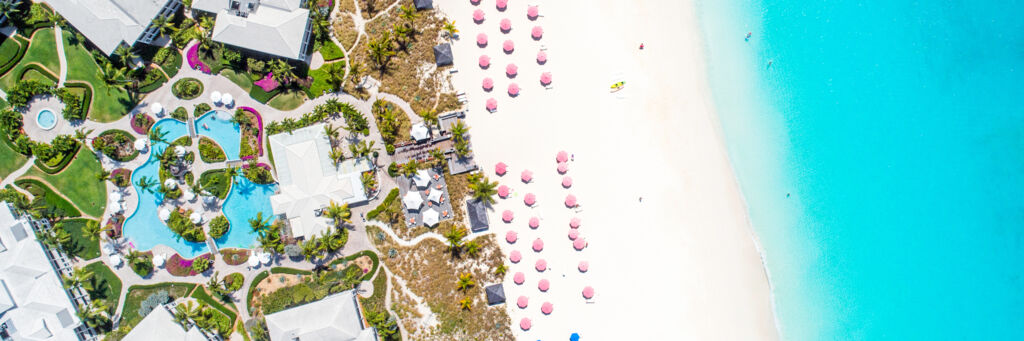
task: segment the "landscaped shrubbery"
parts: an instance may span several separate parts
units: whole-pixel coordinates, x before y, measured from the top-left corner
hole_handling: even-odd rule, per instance
[[[94,150],[102,151],[103,154],[117,161],[122,162],[130,161],[137,157],[139,153],[134,147],[134,139],[131,134],[122,130],[112,129],[104,132],[92,140],[92,145]]]
[[[132,250],[126,257],[127,262],[133,271],[141,277],[145,278],[151,274],[154,268],[152,260],[153,257],[152,252],[141,252]]]
[[[214,141],[206,137],[200,137],[199,146],[200,157],[203,161],[208,163],[221,162],[226,160],[226,155],[220,146]]]
[[[203,91],[203,86],[202,82],[194,78],[184,78],[177,81],[173,84],[172,93],[178,98],[187,100],[197,98]]]
[[[331,61],[343,58],[344,57],[344,53],[339,46],[332,41],[328,40],[329,41],[324,42],[319,51],[322,55],[325,61]]]
[[[382,202],[377,207],[370,211],[366,215],[366,220],[373,220],[377,218],[383,211],[388,210],[392,203],[397,198],[399,194],[399,190],[396,188],[392,189]]]
[[[278,289],[258,298],[258,304],[261,308],[264,315],[269,314],[302,304],[319,300],[329,295],[350,289],[359,283],[364,272],[357,266],[353,265],[339,271],[328,271],[314,276],[324,276],[323,280],[316,280],[308,279],[299,284]]]
[[[110,181],[117,186],[123,188],[129,186],[131,183],[131,177],[132,171],[126,168],[117,168],[111,172],[110,177]]]
[[[250,256],[249,251],[245,249],[236,249],[230,248],[228,249],[220,249],[221,256],[224,258],[225,263],[232,265],[240,265],[246,263],[246,262]]]
[[[347,103],[343,103],[335,99],[329,99],[324,103],[314,107],[313,112],[305,114],[298,120],[287,118],[279,122],[275,121],[270,122],[265,125],[264,129],[267,135],[271,135],[283,132],[290,132],[294,130],[315,124],[322,121],[335,114],[340,113],[346,122],[346,128],[351,131],[363,133],[365,136],[369,133],[368,128],[369,126],[365,116],[354,107]]]
[[[240,107],[236,109],[232,119],[235,123],[239,124],[241,132],[240,155],[243,159],[253,158],[261,154],[259,139],[260,119],[251,108],[245,107]]]
[[[233,182],[233,180],[228,177],[225,169],[217,169],[213,170],[209,170],[201,174],[199,180],[203,189],[212,195],[224,200],[229,192],[230,187]]]
[[[7,102],[14,108],[26,106],[31,99],[37,95],[54,95],[56,90],[54,86],[37,80],[19,80],[12,88],[7,90]]]
[[[187,110],[183,107],[178,107],[173,111],[172,111],[170,115],[171,117],[180,121],[185,122],[188,120],[188,114]]]
[[[152,62],[158,64],[168,76],[173,78],[177,73],[182,63],[182,58],[180,52],[176,49],[172,47],[165,47],[167,48],[162,48],[156,53],[152,59]]]
[[[80,120],[85,119],[88,109],[88,102],[84,101],[84,98],[76,94],[71,90],[67,88],[59,88],[56,93],[59,99],[64,105],[62,112],[63,117],[68,120]]]
[[[215,239],[218,239],[225,235],[228,231],[230,226],[228,220],[223,215],[219,215],[211,220],[209,223],[209,236]]]
[[[206,240],[206,236],[201,225],[194,224],[189,220],[189,216],[194,212],[190,210],[173,209],[167,222],[168,227],[174,232],[189,242],[203,242]]]
[[[61,196],[56,194],[50,187],[34,179],[20,179],[15,181],[15,185],[24,189],[34,196],[33,205],[40,207],[42,211],[54,216],[62,217],[76,217],[81,216],[81,212]]]
[[[150,116],[144,113],[139,112],[133,116],[131,122],[131,126],[133,130],[138,134],[146,135],[151,127],[156,121]]]
[[[197,275],[199,272],[194,271],[198,268],[206,267],[204,270],[209,268],[209,264],[212,264],[213,254],[207,253],[192,259],[185,259],[177,254],[172,255],[165,263],[165,267],[171,275],[181,277]],[[196,266],[194,263],[200,259],[204,259],[205,265]]]
[[[141,79],[138,79],[139,83],[136,91],[139,93],[148,93],[156,90],[162,86],[168,79],[158,68],[151,67],[147,67],[143,69],[137,69],[140,74]]]
[[[197,118],[210,111],[212,107],[208,104],[204,102],[197,104],[194,107],[193,113],[193,117],[197,117]]]

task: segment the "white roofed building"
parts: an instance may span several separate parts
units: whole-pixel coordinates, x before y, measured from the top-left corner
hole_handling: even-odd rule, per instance
[[[278,192],[270,198],[274,214],[282,216],[288,222],[294,238],[306,237],[318,234],[332,226],[327,218],[317,214],[317,210],[328,206],[332,200],[339,205],[365,203],[367,199],[361,180],[361,174],[372,169],[369,161],[365,158],[349,159],[336,166],[329,156],[331,148],[329,139],[324,133],[324,124],[318,124],[288,132],[269,136],[271,152],[274,156],[275,168],[279,182]]]
[[[42,0],[66,19],[68,23],[79,31],[103,52],[107,55],[112,55],[116,48],[123,43],[132,46],[137,42],[150,43],[159,35],[159,28],[151,24],[156,17],[170,17],[181,7],[181,0]]]
[[[375,329],[364,325],[360,310],[354,290],[348,290],[325,298],[322,300],[306,304],[271,314],[265,316],[271,341],[319,341],[323,340],[342,341],[377,341]]]
[[[187,330],[174,321],[174,317],[166,306],[162,305],[156,307],[123,338],[122,341],[139,341],[162,340],[187,341],[206,341],[209,339],[196,327],[192,324]]]
[[[48,257],[47,252],[36,238],[30,222],[25,218],[16,217],[6,203],[0,203],[0,340],[80,340],[84,338],[83,333],[88,333],[76,313],[76,308],[62,285],[60,277]]]
[[[304,0],[193,0],[191,8],[215,14],[216,19],[211,39],[215,41],[264,54],[296,60],[307,61],[311,32],[311,22],[309,18],[309,10],[303,8]]]

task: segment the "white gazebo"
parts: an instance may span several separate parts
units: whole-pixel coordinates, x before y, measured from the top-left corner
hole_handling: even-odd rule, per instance
[[[154,114],[158,116],[162,114],[164,109],[162,105],[158,102],[155,102],[150,105],[150,111]]]
[[[422,141],[428,139],[430,134],[429,129],[424,123],[418,123],[411,128],[411,137],[417,141]]]
[[[402,200],[407,209],[412,211],[419,210],[419,209],[423,203],[423,199],[418,191],[409,191],[403,198]]]
[[[429,184],[431,179],[430,174],[427,170],[420,169],[413,175],[412,180],[418,188],[426,188]]]
[[[426,210],[426,211],[422,213],[422,221],[425,225],[429,226],[433,226],[437,224],[440,220],[440,216],[439,212],[432,208]]]
[[[222,94],[218,91],[213,91],[210,96],[210,100],[216,105],[220,105],[220,104],[222,100]]]

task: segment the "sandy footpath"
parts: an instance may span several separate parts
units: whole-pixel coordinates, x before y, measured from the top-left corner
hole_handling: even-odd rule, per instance
[[[454,43],[457,72],[453,82],[469,99],[468,123],[478,162],[491,178],[513,188],[515,195],[497,203],[491,218],[492,230],[503,241],[507,230],[517,231],[520,240],[514,244],[501,243],[506,254],[514,250],[523,253],[523,262],[512,264],[505,284],[514,333],[522,340],[565,340],[576,331],[586,340],[669,338],[674,339],[777,339],[769,285],[731,166],[727,157],[707,85],[701,36],[692,1],[537,0],[542,16],[533,22],[526,17],[528,2],[511,0],[506,12],[495,10],[495,0],[485,0],[473,7],[469,0],[435,1],[435,6],[455,20],[462,38]],[[554,159],[560,149],[574,154],[568,174],[575,181],[571,189],[562,188]],[[578,232],[590,245],[582,251],[576,251],[567,237],[569,219],[575,215],[583,220]],[[563,200],[570,193],[579,198],[580,212],[565,208]],[[509,176],[495,177],[494,166],[499,160],[509,164]],[[552,90],[539,85],[540,72],[553,73]],[[528,185],[518,181],[521,170],[533,170],[536,179]],[[550,60],[542,66],[533,60],[543,44]],[[490,55],[492,64],[486,71],[476,66],[480,54]],[[543,26],[545,36],[537,42],[529,37],[532,26]],[[509,225],[499,221],[502,211],[511,209],[517,218]],[[523,195],[534,192],[539,204],[532,208],[523,205]],[[510,18],[513,30],[506,35],[498,30],[501,18]],[[517,47],[511,55],[502,53],[502,41],[512,39]],[[482,31],[490,37],[488,47],[478,48],[475,37]],[[581,297],[581,289],[589,284],[597,293],[589,302]],[[478,8],[487,14],[483,24],[474,24],[471,13]],[[489,93],[480,89],[483,77],[494,78],[494,90]],[[612,94],[607,89],[617,80],[627,81],[625,90]],[[511,81],[523,88],[516,99],[505,92]],[[486,99],[498,99],[498,112],[488,113],[484,108]],[[504,76],[508,62],[520,67],[514,80]],[[544,258],[551,269],[541,273],[533,269],[536,260]],[[549,279],[552,289],[542,293],[536,288],[539,279]],[[529,247],[537,237],[545,241],[544,251],[535,252]],[[522,317],[532,319],[532,328],[526,332],[517,327]],[[514,273],[524,272],[527,281],[521,286],[511,282]],[[526,310],[515,306],[519,295],[531,298]],[[540,312],[542,302],[551,302],[555,310],[548,316]],[[530,216],[542,219],[538,230],[526,227]],[[585,274],[575,269],[581,259],[591,263]]]

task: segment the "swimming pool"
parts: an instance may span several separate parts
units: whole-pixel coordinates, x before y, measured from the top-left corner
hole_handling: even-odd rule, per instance
[[[262,185],[254,183],[240,175],[231,187],[229,194],[222,207],[225,216],[230,224],[230,229],[225,235],[215,241],[218,248],[249,248],[254,247],[258,236],[250,227],[248,220],[256,217],[258,212],[262,212],[264,218],[269,218],[273,216],[273,211],[270,201],[270,196],[274,195],[277,186],[272,184]]]
[[[42,129],[47,130],[53,129],[55,127],[57,120],[56,116],[51,109],[46,108],[39,111],[36,117],[36,122]]]
[[[195,121],[195,129],[197,134],[206,136],[217,142],[225,152],[227,160],[236,160],[240,159],[240,141],[241,137],[240,128],[238,124],[231,121],[233,114],[220,110],[211,110]]]

